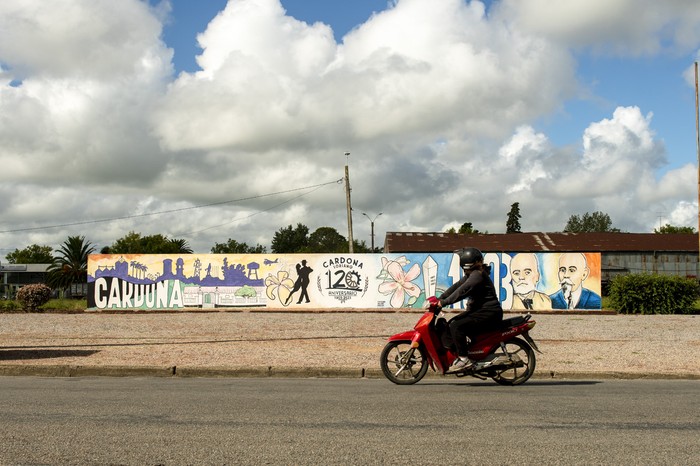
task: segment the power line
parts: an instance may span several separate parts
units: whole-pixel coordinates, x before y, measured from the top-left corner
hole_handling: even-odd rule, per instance
[[[317,186],[311,191],[307,193],[303,193],[299,195],[275,205],[266,209],[259,211],[253,213],[244,217],[236,218],[224,223],[197,230],[179,234],[176,236],[187,236],[192,235],[213,229],[228,225],[232,223],[244,220],[255,216],[272,210],[278,207],[291,202],[302,197],[312,193],[324,186],[326,184]]]
[[[51,229],[56,228],[110,222],[114,221],[152,216],[163,214],[180,212],[190,210],[227,204],[262,198],[304,190],[319,188],[327,185],[340,183],[344,180],[341,179],[319,184],[254,196],[200,205],[134,215],[95,220],[89,220],[76,222],[35,227],[4,230],[0,230],[0,233],[11,233]]]

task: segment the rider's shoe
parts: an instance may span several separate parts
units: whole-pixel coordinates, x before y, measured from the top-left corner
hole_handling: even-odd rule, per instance
[[[449,368],[448,372],[458,372],[463,371],[469,369],[473,367],[475,363],[467,358],[458,357]]]

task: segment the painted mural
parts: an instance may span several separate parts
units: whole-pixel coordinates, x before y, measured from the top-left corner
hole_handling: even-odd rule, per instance
[[[171,310],[258,307],[271,309],[290,308],[417,308],[422,306],[428,296],[439,295],[462,276],[458,257],[451,253],[413,253],[409,254],[248,254],[122,255],[90,255],[88,263],[88,308],[98,310],[139,309],[158,309]],[[530,309],[537,310],[560,309],[601,309],[600,253],[485,253],[485,262],[491,266],[493,279],[504,309]],[[453,306],[463,308],[464,302]]]

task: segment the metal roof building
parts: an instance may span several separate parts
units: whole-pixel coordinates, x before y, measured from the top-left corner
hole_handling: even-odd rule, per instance
[[[28,284],[41,283],[46,283],[47,270],[51,264],[0,264],[0,299],[11,299],[21,287]]]
[[[616,275],[627,273],[655,273],[697,278],[698,274],[698,260],[699,240],[697,234],[612,233],[555,233],[531,232],[503,234],[418,233],[414,232],[386,232],[384,251],[388,253],[417,252],[446,252],[467,246],[476,247],[485,252],[601,252],[602,279],[605,284]]]

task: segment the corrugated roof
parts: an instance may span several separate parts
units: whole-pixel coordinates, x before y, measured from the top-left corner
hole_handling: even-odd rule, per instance
[[[613,233],[561,233],[529,232],[506,234],[469,234],[449,233],[387,232],[385,239],[385,252],[445,252],[468,246],[475,247],[487,252],[620,252],[624,251],[645,252],[658,251],[699,252],[698,234]]]

